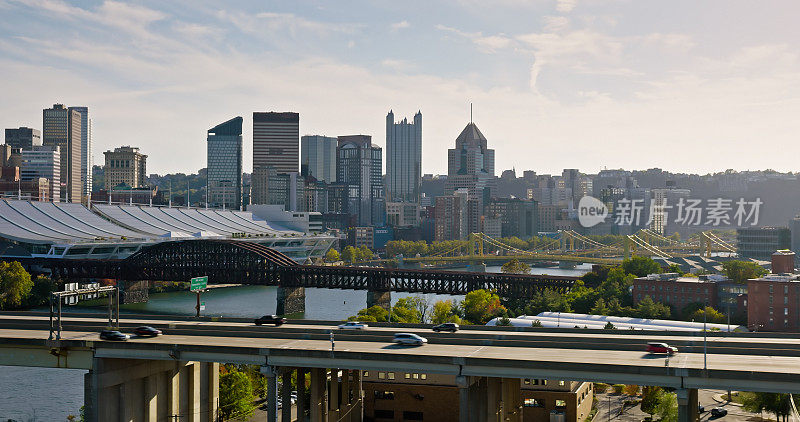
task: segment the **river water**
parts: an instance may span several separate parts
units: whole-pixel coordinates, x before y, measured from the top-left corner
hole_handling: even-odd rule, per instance
[[[66,421],[69,415],[77,415],[83,401],[83,374],[87,371],[43,368],[8,367],[0,366],[0,421]],[[267,286],[242,286],[237,287],[213,289],[203,294],[202,299],[206,306],[203,316],[255,317],[276,312],[276,288]],[[366,291],[308,288],[306,292],[306,306],[305,319],[326,320],[341,320],[355,314],[366,306]],[[121,313],[140,313],[186,315],[195,315],[196,295],[185,291],[149,295],[149,303],[122,305]],[[590,265],[581,265],[575,269],[533,268],[531,273],[555,275],[579,276],[592,269]],[[425,296],[431,305],[438,300],[462,300],[464,296],[457,296],[429,294]],[[392,292],[392,303],[396,302],[399,298],[419,295],[415,294]],[[500,267],[487,267],[487,272],[500,272]],[[81,309],[68,306],[65,311]]]

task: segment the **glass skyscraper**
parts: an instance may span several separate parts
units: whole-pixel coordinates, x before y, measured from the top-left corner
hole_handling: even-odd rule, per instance
[[[382,151],[380,147],[372,144],[370,135],[338,136],[337,161],[337,182],[346,184],[348,191],[348,211],[352,214],[357,214],[359,226],[382,226],[385,222],[385,203],[382,179]]]
[[[304,176],[311,176],[320,181],[324,181],[330,183],[336,182],[336,159],[337,138],[317,135],[307,135],[301,137],[301,174]]]
[[[207,189],[209,206],[233,209],[240,209],[242,205],[242,131],[243,117],[235,117],[208,130],[207,135]]]
[[[418,202],[420,195],[422,151],[422,115],[419,111],[414,115],[413,123],[409,123],[405,118],[399,122],[394,122],[394,115],[391,110],[386,117],[386,146],[387,152],[386,185],[386,197],[389,202]]]

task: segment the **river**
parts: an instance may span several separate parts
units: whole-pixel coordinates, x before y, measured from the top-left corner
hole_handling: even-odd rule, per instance
[[[77,415],[83,400],[83,374],[87,371],[42,368],[8,367],[0,366],[0,421],[66,421],[68,415]],[[253,317],[276,312],[276,288],[267,286],[242,286],[237,287],[213,289],[201,295],[206,308],[203,314],[209,316],[238,317]],[[306,292],[306,306],[305,319],[328,320],[341,320],[353,315],[366,306],[366,291],[308,288]],[[121,313],[139,313],[185,315],[194,315],[196,300],[194,293],[185,292],[151,294],[148,303],[121,305]],[[579,276],[591,270],[591,266],[584,264],[575,269],[533,268],[532,274]],[[462,300],[464,296],[457,296],[428,294],[424,295],[431,304],[439,300]],[[415,294],[392,292],[392,303],[396,302],[399,298],[419,295]],[[489,266],[486,272],[500,272],[500,266]],[[81,309],[76,307],[66,307],[65,312]]]

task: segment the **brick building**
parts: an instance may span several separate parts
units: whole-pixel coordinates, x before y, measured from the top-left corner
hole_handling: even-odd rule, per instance
[[[415,420],[436,421],[459,421],[459,393],[454,376],[434,374],[375,371],[364,371],[363,376],[364,402],[364,419],[368,421],[411,421]],[[523,419],[535,421],[554,420],[583,421],[589,414],[592,407],[592,384],[587,382],[535,379],[506,379],[502,381],[519,383],[520,402]]]
[[[748,312],[748,329],[755,331],[788,331],[795,332],[800,331],[800,276],[793,274],[771,274],[760,278],[748,280],[747,308]]]
[[[723,276],[680,277],[677,273],[665,273],[661,274],[652,274],[634,279],[632,293],[635,306],[646,296],[650,296],[654,301],[672,306],[679,310],[692,303],[703,303],[717,308],[719,283],[727,281]]]

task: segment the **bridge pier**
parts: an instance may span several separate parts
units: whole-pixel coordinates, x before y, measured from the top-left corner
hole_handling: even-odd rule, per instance
[[[172,420],[176,415],[180,415],[181,420],[193,422],[215,422],[218,416],[219,384],[219,364],[199,362],[96,358],[90,371],[85,377],[85,410],[86,420],[91,422],[104,421],[153,421]]]
[[[144,303],[149,301],[149,282],[145,281],[128,281],[118,280],[117,282],[120,289],[120,304],[137,303]]]
[[[698,389],[677,389],[676,391],[678,406],[678,422],[695,422],[699,421],[699,407]]]
[[[374,306],[379,306],[389,311],[391,306],[391,291],[376,291],[368,290],[367,293],[367,308]]]
[[[280,287],[279,285],[277,292],[277,301],[276,314],[281,315],[285,315],[305,312],[305,292],[304,287]]]
[[[483,262],[479,262],[481,263],[473,263],[468,266],[468,270],[471,272],[476,272],[485,273],[487,267],[485,263]]]

